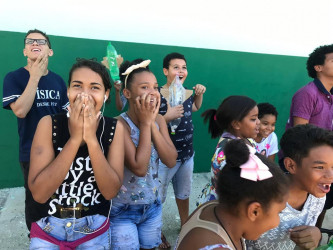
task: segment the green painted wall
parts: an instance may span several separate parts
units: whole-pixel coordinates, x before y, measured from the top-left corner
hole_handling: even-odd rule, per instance
[[[206,172],[210,170],[210,162],[217,140],[212,140],[207,131],[207,125],[203,124],[200,114],[207,108],[217,107],[224,98],[230,95],[246,95],[254,99],[258,102],[269,102],[277,107],[279,114],[276,131],[279,138],[282,134],[288,115],[292,96],[295,91],[310,80],[307,76],[305,66],[306,58],[299,57],[261,54],[180,47],[142,44],[115,41],[113,44],[121,55],[126,59],[131,60],[138,58],[151,59],[151,68],[161,85],[166,82],[162,71],[162,59],[168,53],[176,51],[185,55],[187,60],[189,74],[184,86],[191,87],[198,83],[204,84],[207,88],[202,107],[200,111],[193,114],[193,122],[195,127],[194,144],[196,152],[195,159],[195,172]],[[50,36],[54,55],[50,60],[49,68],[63,77],[67,83],[69,69],[77,57],[102,59],[106,52],[107,41],[54,36]],[[18,159],[18,139],[16,119],[11,111],[0,109],[0,115],[1,119],[0,128],[0,188],[8,187],[21,186],[23,182]],[[4,78],[7,73],[25,65],[26,60],[22,55],[24,34],[22,33],[0,31],[0,72],[1,86],[0,91],[2,97],[2,86]],[[106,107],[105,115],[114,116],[118,114],[115,108],[114,101]],[[114,91],[110,97],[114,100]]]

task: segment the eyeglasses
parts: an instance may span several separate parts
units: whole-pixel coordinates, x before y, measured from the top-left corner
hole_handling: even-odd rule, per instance
[[[36,41],[37,44],[40,45],[44,45],[48,44],[47,40],[45,39],[34,39],[26,38],[25,40],[25,44],[29,44],[30,45],[34,43]]]

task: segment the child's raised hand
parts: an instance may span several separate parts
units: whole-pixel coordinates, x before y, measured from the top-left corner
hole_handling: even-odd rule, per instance
[[[107,57],[103,57],[103,61],[102,59],[101,64],[103,65],[108,69],[109,69],[109,65],[108,62]]]
[[[169,120],[172,120],[183,117],[184,109],[183,105],[179,105],[172,107],[168,104],[168,108],[167,112]]]
[[[118,68],[119,68],[122,63],[123,63],[124,59],[120,54],[119,54],[116,59]]]
[[[321,234],[320,229],[314,226],[308,226],[304,225],[302,226],[298,226],[293,228],[289,230],[290,234],[290,239],[296,243],[296,245],[303,249],[315,249],[319,244],[319,242],[321,238]]]
[[[119,92],[120,91],[122,86],[122,82],[119,80],[114,82],[114,87],[117,92]]]
[[[195,90],[195,95],[201,95],[205,93],[206,89],[206,87],[200,84],[196,84],[194,88],[193,86],[194,92]]]
[[[47,69],[48,65],[48,56],[45,52],[45,54],[40,54],[34,62],[32,61],[28,58],[27,59],[28,70],[30,74],[30,77],[35,77],[39,78],[42,77]]]
[[[159,94],[156,99],[155,105],[154,116],[153,120],[155,121],[157,116],[159,112],[160,105],[160,101],[161,99]],[[153,103],[152,105],[154,105]]]
[[[83,138],[83,109],[85,108],[84,99],[81,94],[78,94],[73,104],[73,106],[68,106],[69,118],[69,129],[71,138],[81,142]]]
[[[86,95],[84,96],[85,100],[85,107],[83,111],[83,140],[87,143],[89,142],[88,141],[96,138],[96,132],[99,120],[100,114],[100,112],[96,113],[93,100],[91,96],[90,95]]]

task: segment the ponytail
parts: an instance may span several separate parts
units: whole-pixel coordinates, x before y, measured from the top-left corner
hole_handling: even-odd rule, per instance
[[[215,109],[208,109],[201,114],[201,117],[203,117],[205,123],[209,122],[208,130],[211,135],[211,138],[217,138],[221,136],[223,132],[218,123],[216,117],[217,110]]]

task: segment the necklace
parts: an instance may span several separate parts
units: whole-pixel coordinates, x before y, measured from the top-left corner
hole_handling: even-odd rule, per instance
[[[215,206],[214,209],[213,208],[215,218],[216,218],[220,225],[224,230],[227,234],[233,245],[235,249],[237,249],[233,241],[228,232],[224,227],[221,221],[217,215],[216,210],[217,206]],[[242,241],[241,244],[242,246]]]

